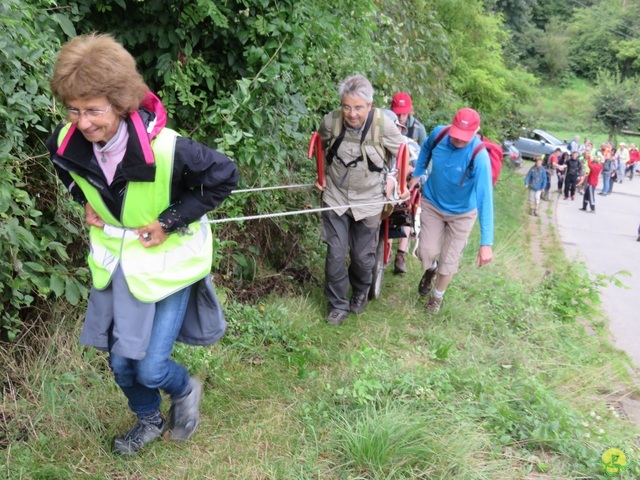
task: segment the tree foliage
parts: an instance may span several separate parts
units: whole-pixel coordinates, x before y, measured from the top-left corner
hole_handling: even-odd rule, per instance
[[[640,95],[637,89],[639,78],[632,78],[622,79],[620,74],[601,71],[597,78],[597,89],[595,97],[595,115],[609,131],[609,137],[611,141],[615,141],[616,137],[623,128],[637,128],[637,124],[640,117]]]
[[[24,319],[37,314],[37,307],[48,299],[61,297],[75,305],[86,293],[87,269],[77,266],[82,263],[74,248],[80,237],[77,219],[73,208],[59,192],[51,169],[41,159],[43,152],[43,139],[51,129],[55,113],[48,89],[47,80],[55,53],[60,44],[58,40],[60,19],[45,10],[53,4],[46,2],[26,3],[15,0],[5,0],[0,6],[0,22],[4,27],[0,31],[0,115],[5,122],[0,137],[0,222],[0,340],[15,338]]]
[[[540,77],[559,84],[573,74],[593,81],[601,69],[619,71],[623,77],[631,77],[640,74],[640,10],[637,3],[626,0],[591,0],[559,2],[552,0],[487,0],[485,4],[489,10],[501,13],[504,18],[504,25],[512,35],[512,41],[507,47],[508,59]]]
[[[527,30],[531,25],[532,9],[535,2],[531,0],[494,0],[494,2],[488,1],[484,3],[489,11],[500,12],[503,16],[505,26],[512,31],[517,33],[521,33]]]
[[[540,64],[548,74],[548,78],[552,81],[559,81],[569,73],[570,67],[569,56],[570,58],[570,48],[569,37],[566,32],[565,28],[565,24],[554,18],[549,23],[543,34],[536,36],[535,42],[536,52],[539,57]]]
[[[640,52],[640,8],[621,8],[624,2],[618,1],[602,1],[590,8],[581,8],[576,13],[570,29],[573,36],[571,57],[577,74],[593,81],[601,70],[618,71],[624,77],[630,77],[640,74],[638,53]]]
[[[448,0],[437,0],[435,5],[439,16],[449,35],[450,71],[448,77],[454,96],[455,106],[471,105],[481,113],[486,130],[485,134],[499,138],[518,115],[519,106],[528,100],[536,84],[534,77],[516,68],[510,68],[505,62],[503,56],[503,45],[509,41],[509,36],[502,30],[500,20],[494,16],[486,15],[482,1]],[[447,114],[453,109],[449,105]]]

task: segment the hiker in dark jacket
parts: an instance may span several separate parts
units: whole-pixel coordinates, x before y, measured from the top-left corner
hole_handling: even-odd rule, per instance
[[[203,389],[201,383],[170,356],[176,340],[196,345],[209,345],[218,340],[226,330],[223,315],[211,283],[212,233],[205,215],[228,196],[237,183],[237,167],[225,155],[183,137],[166,127],[166,112],[159,99],[151,93],[138,72],[133,56],[110,36],[93,34],[74,38],[63,46],[58,56],[50,83],[54,94],[66,108],[68,120],[59,125],[47,143],[56,171],[72,196],[84,207],[90,242],[89,265],[93,281],[80,342],[109,352],[109,366],[137,421],[126,434],[116,437],[113,443],[113,452],[130,457],[168,430],[168,440],[188,440],[199,425],[199,406]],[[171,406],[167,423],[161,412],[161,390],[170,396]]]
[[[579,156],[578,152],[572,152],[570,157],[566,164],[566,174],[564,188],[564,200],[567,200],[570,196],[572,201],[575,199],[575,194],[578,180],[582,175],[582,163],[578,156]]]

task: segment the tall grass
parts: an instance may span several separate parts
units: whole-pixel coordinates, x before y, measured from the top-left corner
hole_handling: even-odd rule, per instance
[[[475,228],[458,272],[448,289],[440,315],[427,315],[416,289],[422,272],[418,261],[410,257],[406,276],[385,275],[382,298],[370,303],[364,315],[352,316],[339,328],[324,323],[326,303],[319,285],[299,295],[268,298],[256,306],[243,305],[222,294],[230,328],[221,343],[209,348],[177,346],[174,355],[205,382],[201,427],[192,441],[186,443],[154,442],[134,459],[122,459],[110,453],[110,439],[130,427],[134,419],[108,371],[105,354],[77,345],[82,311],[62,306],[17,344],[1,346],[2,371],[0,409],[0,478],[31,479],[416,479],[603,478],[600,456],[611,446],[623,449],[631,460],[639,459],[635,428],[607,407],[603,394],[622,387],[631,395],[636,394],[625,358],[612,348],[596,303],[582,301],[597,294],[587,272],[566,262],[554,231],[529,222],[521,177],[506,169],[496,187],[496,261],[484,268],[474,266],[479,234]],[[532,238],[544,249],[536,256],[531,255]],[[637,466],[629,474],[640,475]]]

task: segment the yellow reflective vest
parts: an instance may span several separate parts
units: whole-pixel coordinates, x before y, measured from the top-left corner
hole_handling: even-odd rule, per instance
[[[107,225],[103,228],[90,226],[90,252],[88,260],[94,286],[99,290],[105,289],[109,284],[113,273],[120,264],[132,295],[142,302],[156,302],[210,274],[212,261],[212,234],[206,215],[191,224],[185,232],[170,234],[163,244],[153,247],[144,247],[134,230],[147,225],[158,219],[159,214],[169,207],[174,149],[177,132],[164,127],[151,142],[156,164],[155,180],[151,182],[128,181],[123,203],[122,221],[115,218],[106,205],[97,189],[81,176],[70,172],[74,180],[82,190],[88,202]],[[59,145],[67,132],[70,125],[62,129],[58,138]]]

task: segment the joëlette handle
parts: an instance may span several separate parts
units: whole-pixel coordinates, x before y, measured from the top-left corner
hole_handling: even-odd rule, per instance
[[[315,154],[316,159],[317,171],[317,181],[320,186],[326,187],[326,181],[324,171],[324,157],[322,148],[322,144],[320,136],[318,132],[314,132],[311,137],[309,145],[308,154],[308,158],[312,158]]]
[[[402,143],[398,149],[397,158],[398,176],[399,194],[400,198],[403,198],[407,193],[407,171],[409,163],[409,151],[405,143]]]

